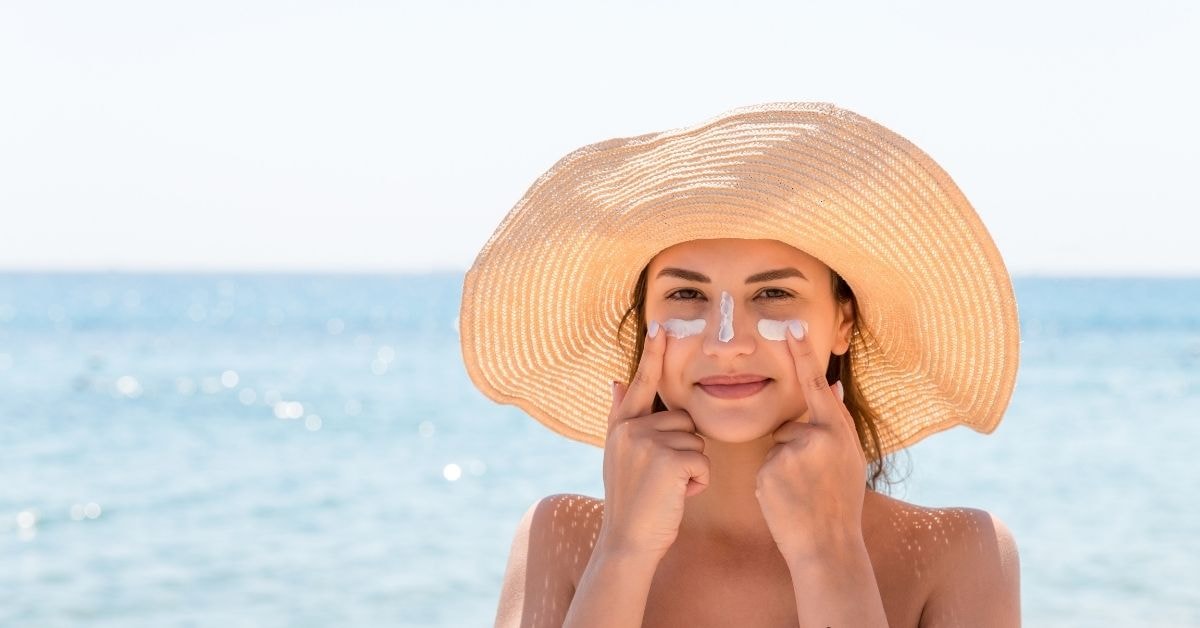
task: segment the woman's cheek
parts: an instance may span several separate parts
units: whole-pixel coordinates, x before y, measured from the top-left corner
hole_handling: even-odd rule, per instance
[[[672,338],[667,344],[667,348],[663,358],[663,371],[660,378],[659,392],[664,402],[672,409],[685,408],[687,391],[687,384],[684,380],[684,367],[688,360],[687,352],[681,341]]]

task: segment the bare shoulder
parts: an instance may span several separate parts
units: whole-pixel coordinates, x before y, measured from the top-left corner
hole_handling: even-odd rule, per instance
[[[578,576],[589,559],[591,546],[587,541],[596,500],[582,495],[556,494],[541,498],[527,509],[516,527],[501,589],[495,626],[554,626],[561,625],[574,594]]]
[[[580,494],[556,494],[544,498],[539,504],[546,519],[547,533],[557,542],[562,544],[563,552],[568,559],[567,564],[568,569],[577,565],[579,573],[585,568],[593,547],[598,537],[603,517],[604,503],[602,499]]]
[[[931,587],[921,615],[920,625],[924,628],[961,625],[1007,627],[1020,626],[1019,556],[1015,540],[1007,525],[997,516],[983,509],[955,507],[928,509],[930,525],[924,530],[923,537],[927,547],[938,548],[934,553],[937,565],[931,579]]]
[[[953,523],[952,551],[947,556],[945,576],[928,600],[921,626],[949,626],[967,623],[978,626],[1010,627],[1020,625],[1020,567],[1016,542],[1007,525],[995,515],[980,509],[959,508],[947,510]]]
[[[573,590],[578,584],[586,568],[599,535],[603,520],[604,504],[603,499],[579,494],[559,494],[554,497],[561,513],[561,521],[564,527],[562,539],[565,547],[570,549],[564,567],[570,578]]]
[[[1019,565],[1015,541],[1008,527],[997,517],[982,509],[955,507],[938,508],[918,505],[869,490],[864,503],[864,536],[886,607],[896,609],[895,616],[920,618],[919,626],[1019,626]]]

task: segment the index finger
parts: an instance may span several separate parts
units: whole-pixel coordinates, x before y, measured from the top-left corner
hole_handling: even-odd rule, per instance
[[[661,375],[666,335],[657,321],[651,321],[644,344],[638,368],[620,404],[610,420],[610,426],[626,419],[648,415],[651,411]]]
[[[828,383],[824,371],[821,367],[807,332],[807,322],[795,320],[788,324],[787,343],[794,362],[798,379],[809,409],[810,423],[817,424],[831,423],[841,418],[841,403]],[[801,337],[796,338],[797,331]]]

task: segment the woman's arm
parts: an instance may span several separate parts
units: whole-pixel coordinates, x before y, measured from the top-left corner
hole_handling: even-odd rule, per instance
[[[559,494],[543,498],[528,509],[517,527],[501,591],[495,626],[499,628],[584,627],[596,626],[637,628],[641,626],[651,581],[661,557],[614,551],[599,537],[589,557],[585,556],[596,532],[594,500],[577,495]],[[588,564],[575,591],[572,566],[581,564],[585,559]]]
[[[800,556],[785,556],[793,584],[800,626],[850,626],[868,628],[887,628],[888,624],[879,589],[865,543],[860,537],[835,545],[829,545],[823,553]]]
[[[983,510],[975,509],[954,509],[965,515],[953,529],[953,536],[949,538],[952,550],[946,556],[946,565],[923,610],[920,624],[921,628],[941,628],[955,626],[971,626],[1005,628],[1020,627],[1020,607],[1019,558],[1014,538],[1005,524],[998,518]]]
[[[495,626],[499,628],[560,628],[571,602],[572,586],[570,574],[566,569],[574,549],[569,541],[569,521],[575,509],[572,504],[576,497],[565,495],[552,495],[540,500],[527,510],[516,530],[501,590]]]
[[[597,544],[586,569],[580,581],[563,628],[590,628],[594,627],[617,628],[638,628],[642,625],[650,586],[661,557],[642,554],[616,552],[606,548],[602,539]]]

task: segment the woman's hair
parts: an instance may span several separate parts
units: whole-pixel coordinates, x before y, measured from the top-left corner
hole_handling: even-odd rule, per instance
[[[857,385],[851,366],[856,358],[852,353],[852,342],[844,355],[831,354],[826,376],[827,383],[842,381],[844,389],[844,402],[854,419],[856,431],[868,459],[867,486],[872,490],[878,490],[881,482],[890,486],[897,483],[890,477],[891,457],[880,457],[881,443],[879,433],[881,429],[886,429],[877,412],[868,405]],[[641,270],[631,297],[631,304],[622,317],[617,330],[617,341],[624,346],[632,337],[633,347],[629,354],[627,383],[633,380],[641,357],[647,332],[645,320],[645,307],[649,264]],[[860,325],[857,300],[849,285],[834,271],[830,268],[833,297],[839,303],[852,302],[854,317],[852,334],[871,334],[865,325]],[[651,410],[657,412],[669,410],[656,393]],[[631,318],[634,323],[632,334],[624,331]]]

